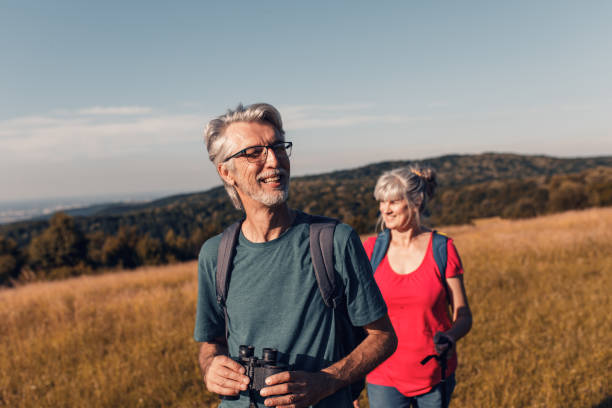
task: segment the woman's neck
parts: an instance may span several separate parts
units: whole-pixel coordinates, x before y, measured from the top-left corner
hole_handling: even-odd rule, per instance
[[[415,225],[410,225],[406,227],[397,229],[391,229],[391,242],[395,245],[406,247],[410,246],[413,241],[421,234],[430,231],[421,225],[417,224]]]

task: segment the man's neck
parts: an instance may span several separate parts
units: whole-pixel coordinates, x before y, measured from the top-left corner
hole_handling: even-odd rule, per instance
[[[242,231],[244,235],[249,241],[257,243],[266,242],[276,239],[291,226],[295,218],[295,211],[288,207],[286,202],[278,206],[272,207],[259,206],[255,207],[245,208],[246,217],[242,225]]]

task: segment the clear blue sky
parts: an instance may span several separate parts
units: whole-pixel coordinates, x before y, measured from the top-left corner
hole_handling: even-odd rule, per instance
[[[309,174],[393,159],[420,159],[448,153],[510,152],[567,156],[612,155],[612,1],[460,1],[304,2],[272,1],[194,2],[140,1],[48,1],[4,0],[0,6],[0,201],[78,195],[201,190],[220,184],[201,141],[206,121],[239,103],[270,102],[283,113],[288,139],[294,141],[293,174]]]

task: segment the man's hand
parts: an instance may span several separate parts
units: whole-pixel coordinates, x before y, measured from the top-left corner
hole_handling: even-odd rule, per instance
[[[239,363],[224,355],[216,355],[211,360],[204,373],[204,380],[207,390],[220,395],[233,396],[237,395],[241,391],[246,390],[249,382],[249,377],[245,375],[245,369]]]
[[[318,372],[314,373],[301,371],[286,371],[271,376],[266,379],[267,386],[260,391],[261,396],[266,397],[270,397],[265,399],[265,405],[280,408],[296,408],[307,407],[316,403],[334,392],[334,381],[330,375],[322,372]]]

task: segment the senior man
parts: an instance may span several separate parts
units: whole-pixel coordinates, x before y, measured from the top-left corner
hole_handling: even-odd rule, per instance
[[[235,246],[225,305],[220,304],[216,287],[217,260],[221,234],[207,240],[200,251],[198,269],[198,299],[194,338],[201,343],[199,359],[205,385],[209,391],[233,398],[225,398],[220,407],[270,406],[285,407],[352,407],[354,403],[348,388],[393,353],[398,342],[387,315],[387,309],[373,278],[370,264],[358,236],[348,225],[338,223],[333,234],[333,262],[345,303],[335,308],[326,306],[320,293],[309,250],[309,227],[313,217],[288,206],[291,142],[285,140],[280,113],[272,105],[260,103],[245,107],[241,105],[210,121],[205,131],[205,139],[210,159],[215,166],[234,205],[245,214]],[[231,358],[238,356],[239,345],[253,345],[257,355],[266,347],[276,348],[282,362],[289,366],[289,370],[268,376],[259,396],[247,391],[249,379],[243,366]],[[346,323],[365,329],[365,339],[346,355],[342,353],[343,332],[337,329]]]

